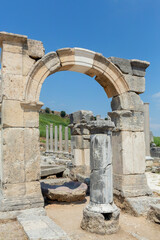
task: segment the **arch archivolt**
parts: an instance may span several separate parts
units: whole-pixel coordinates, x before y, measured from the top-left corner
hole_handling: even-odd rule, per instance
[[[106,58],[102,55],[86,49],[78,48],[63,48],[55,52],[51,52],[43,56],[39,61],[35,63],[30,72],[27,78],[25,93],[24,99],[28,102],[38,102],[42,85],[45,79],[50,75],[56,72],[61,71],[73,71],[83,73],[91,77],[95,77],[95,79],[104,89],[108,97],[111,97],[119,95],[125,92],[130,91],[128,85],[124,78],[124,77],[120,70],[112,63]]]

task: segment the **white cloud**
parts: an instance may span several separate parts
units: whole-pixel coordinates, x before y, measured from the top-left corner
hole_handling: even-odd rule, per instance
[[[154,94],[151,96],[154,98],[160,98],[160,92],[158,92]]]

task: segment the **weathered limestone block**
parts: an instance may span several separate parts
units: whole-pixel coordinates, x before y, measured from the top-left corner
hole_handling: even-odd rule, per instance
[[[72,124],[80,123],[82,120],[89,121],[93,120],[93,112],[91,111],[82,110],[75,112],[71,114],[70,115],[70,120],[71,124],[74,123]]]
[[[28,76],[29,72],[30,74],[31,69],[36,61],[34,61],[36,60],[28,56],[27,52],[26,54],[23,54],[23,59],[22,57],[23,63],[23,67],[22,72],[23,76]]]
[[[2,165],[3,169],[2,179],[3,183],[21,183],[25,182],[25,173],[24,154],[24,129],[22,128],[5,128],[7,129],[2,129],[2,134],[3,138],[2,143],[3,161]]]
[[[24,56],[20,53],[6,52],[5,53],[2,49],[2,68],[3,72],[2,72],[3,74],[6,73],[18,75],[22,75],[22,56]]]
[[[0,71],[0,102],[2,102],[2,81],[1,68]]]
[[[24,153],[25,169],[26,181],[32,181],[39,180],[40,178],[40,159],[39,140],[39,129],[37,128],[25,128],[24,131]]]
[[[4,95],[6,99],[18,100],[22,100],[24,98],[24,94],[26,78],[24,76],[20,75],[5,73],[4,72],[3,77],[2,91],[3,97]]]
[[[144,77],[129,75],[131,74],[124,74],[124,77],[127,83],[128,83],[129,89],[131,91],[135,92],[139,94],[144,92],[145,90],[145,79]]]
[[[18,44],[16,43],[22,43],[20,44],[25,43],[27,42],[27,36],[18,34],[11,33],[5,32],[0,32],[0,45],[1,47],[4,42],[14,43]]]
[[[113,98],[111,103],[111,107],[113,111],[116,110],[130,110],[139,111],[143,111],[143,103],[141,99],[140,100],[140,96],[133,92],[127,92],[125,93],[124,93],[118,96],[114,97]]]
[[[45,54],[45,50],[42,42],[40,41],[29,39],[27,39],[28,49],[28,55],[33,58],[36,59],[42,58],[44,55]]]
[[[112,137],[113,160],[113,173],[116,174],[140,174],[145,172],[145,149],[144,132],[143,132],[121,131],[119,132],[113,132]]]
[[[5,198],[12,199],[14,196],[19,197],[23,197],[25,195],[26,191],[26,184],[24,183],[18,183],[14,184],[5,184],[4,186],[3,193],[3,197]]]
[[[114,192],[118,197],[119,195],[122,197],[133,197],[140,196],[151,195],[152,193],[147,184],[147,181],[146,176],[143,172],[143,174],[139,174],[121,175],[113,173],[113,182]]]
[[[24,126],[28,128],[30,127],[33,128],[38,128],[39,126],[39,114],[37,110],[33,109],[25,109],[24,112]]]
[[[109,112],[108,114],[111,118],[111,120],[115,123],[116,129],[115,127],[114,131],[119,130],[136,131],[134,132],[140,131],[144,131],[144,116],[143,112],[138,112],[134,111],[124,110],[119,111],[117,110],[118,111]]]
[[[116,57],[109,57],[108,59],[119,68],[122,72],[123,73],[128,74],[132,74],[133,72],[132,73],[132,69],[131,65],[130,60]]]
[[[21,107],[20,101],[12,100],[5,100],[4,98],[2,105],[2,126],[5,127],[23,127],[23,109]]]
[[[38,198],[42,199],[42,195],[41,191],[40,182],[38,181],[34,181],[30,182],[26,182],[26,194],[25,194],[28,199],[31,198]]]
[[[133,75],[143,77],[145,76],[145,72],[146,68],[150,65],[150,63],[146,61],[136,60],[138,59],[132,59],[131,62],[132,69],[133,71]]]
[[[73,149],[89,149],[90,147],[90,138],[88,139],[85,138],[85,135],[80,135],[82,136],[78,135],[73,135],[75,136],[71,136],[71,140]],[[88,135],[87,136],[88,138]]]
[[[60,60],[61,65],[61,67],[62,65],[61,70],[67,70],[69,69],[74,65],[75,61],[75,55],[74,57],[75,52],[74,48],[63,48],[61,49],[60,49],[56,51],[58,56]]]

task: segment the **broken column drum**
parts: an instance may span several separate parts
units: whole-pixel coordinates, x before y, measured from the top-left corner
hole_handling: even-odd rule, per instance
[[[88,127],[90,130],[91,135],[90,150],[90,166],[91,170],[90,179],[90,202],[84,210],[83,214],[83,218],[81,223],[81,227],[86,230],[92,232],[100,234],[111,234],[117,232],[119,228],[119,217],[120,211],[117,207],[113,202],[113,193],[112,170],[112,159],[111,136],[111,132],[114,127],[114,123],[109,120],[99,120],[95,121],[91,121],[88,123]]]

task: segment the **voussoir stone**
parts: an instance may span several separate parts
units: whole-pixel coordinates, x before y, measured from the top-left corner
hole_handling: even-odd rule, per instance
[[[62,185],[51,185],[43,183],[41,183],[42,191],[43,195],[52,200],[55,200],[61,202],[68,202],[81,201],[85,199],[87,189],[87,185],[85,183],[73,182],[67,182]]]
[[[116,57],[112,57],[108,58],[111,62],[119,68],[122,72],[122,73],[129,74],[127,73],[132,74],[132,69],[131,65],[130,60]]]

